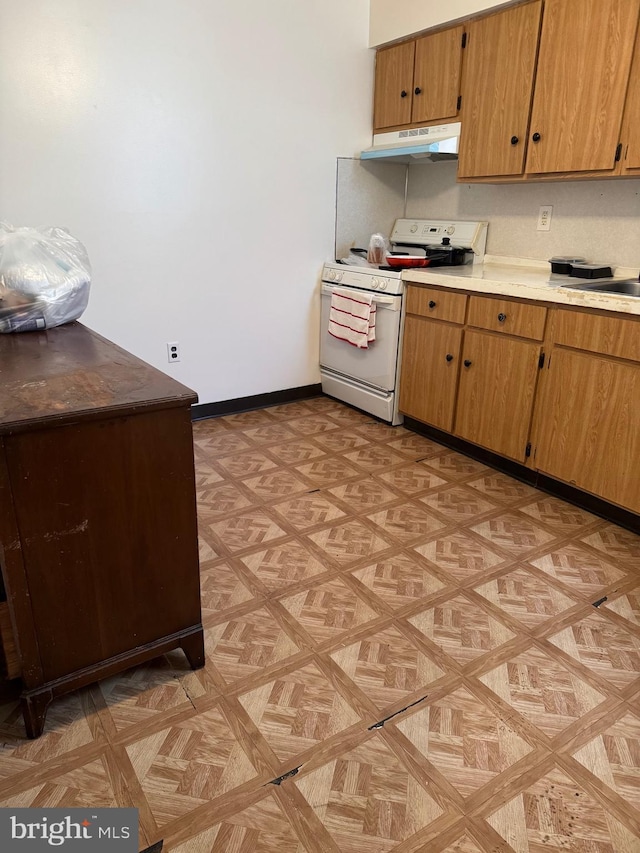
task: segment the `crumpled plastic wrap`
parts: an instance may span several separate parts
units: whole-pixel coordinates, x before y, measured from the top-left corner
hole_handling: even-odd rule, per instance
[[[85,246],[64,229],[57,227],[36,228],[28,227],[14,227],[5,222],[0,222],[0,332],[20,332],[52,328],[79,318],[88,304],[91,276],[91,268]]]
[[[371,236],[368,249],[367,259],[369,263],[376,266],[385,264],[387,254],[390,249],[390,244],[386,237],[382,234],[376,233]]]

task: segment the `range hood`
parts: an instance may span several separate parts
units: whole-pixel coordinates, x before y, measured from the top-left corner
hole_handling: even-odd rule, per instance
[[[411,164],[426,163],[457,159],[461,125],[460,121],[448,124],[387,132],[373,135],[373,146],[361,152],[360,160],[383,160]]]

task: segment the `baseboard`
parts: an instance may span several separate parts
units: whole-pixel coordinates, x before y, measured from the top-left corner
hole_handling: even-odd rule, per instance
[[[575,487],[543,474],[539,473],[535,482],[536,487],[555,496],[574,504],[594,514],[602,517],[637,534],[640,534],[640,516],[632,511],[625,509]]]
[[[200,404],[191,406],[192,420],[196,420],[243,412],[320,396],[322,392],[321,383],[250,396],[212,403]]]
[[[492,467],[554,496],[564,500],[629,530],[635,533],[640,533],[640,519],[639,515],[580,489],[560,481],[459,438],[405,416],[404,426],[413,431]]]

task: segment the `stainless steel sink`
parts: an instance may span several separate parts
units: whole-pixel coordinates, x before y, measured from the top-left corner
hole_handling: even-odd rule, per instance
[[[612,279],[601,281],[576,281],[562,286],[567,288],[598,293],[607,293],[618,294],[636,297],[640,297],[640,282],[636,279]]]

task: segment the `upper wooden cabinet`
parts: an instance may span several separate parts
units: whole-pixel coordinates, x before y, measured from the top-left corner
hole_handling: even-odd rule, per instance
[[[456,26],[415,40],[379,50],[376,56],[374,115],[374,131],[409,125],[452,120],[457,117],[461,75],[463,26]]]
[[[594,177],[638,172],[640,163],[640,44],[632,67],[640,0],[537,0],[468,23],[468,40],[462,85],[462,132],[458,176],[460,180],[493,178],[507,180],[556,177]],[[625,101],[627,105],[624,126],[621,132]],[[618,162],[623,151],[627,160]]]
[[[526,166],[527,173],[601,171],[614,170],[640,6],[640,0],[545,0]]]
[[[415,55],[415,42],[409,42],[378,51],[376,57],[374,112],[374,129],[379,129],[408,124],[411,120],[414,59]]]
[[[462,132],[459,157],[458,177],[520,175],[524,169],[538,40],[543,3],[539,1],[513,8],[470,23],[467,28],[468,36],[463,77]]]
[[[640,174],[640,30],[639,28],[629,81],[625,112],[623,120],[622,132],[620,137],[622,146],[621,157],[621,168],[622,174],[636,175]]]
[[[458,113],[458,99],[460,95],[461,79],[463,27],[459,26],[420,38],[416,42],[414,81],[414,95],[412,115],[412,123],[424,123],[455,118]]]

